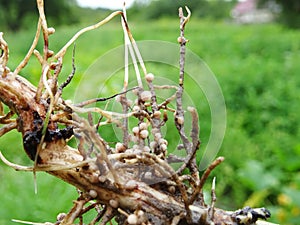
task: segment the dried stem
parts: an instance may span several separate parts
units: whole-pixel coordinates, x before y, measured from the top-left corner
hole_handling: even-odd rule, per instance
[[[46,65],[47,63],[48,56],[49,44],[49,38],[47,22],[44,11],[44,0],[37,0],[37,5],[40,17],[42,30],[43,34],[44,42],[43,59],[43,65]]]
[[[191,15],[190,12],[186,6],[186,8],[188,12],[188,16],[186,18],[183,13],[182,8],[179,8],[180,28],[180,35],[178,39],[180,46],[180,59],[179,64],[180,68],[179,79],[179,85],[178,90],[176,93],[176,107],[175,124],[178,131],[181,139],[183,143],[185,149],[188,155],[193,154],[192,151],[192,146],[184,131],[184,123],[178,122],[179,121],[184,121],[184,112],[182,102],[182,98],[184,90],[184,76],[185,54],[185,46],[187,41],[186,40],[184,36],[184,31],[185,25],[189,19]]]
[[[13,76],[14,76],[18,75],[21,70],[26,66],[30,58],[33,53],[36,46],[38,42],[41,30],[41,25],[42,21],[43,20],[39,19],[37,27],[37,30],[32,44],[28,52],[22,61],[16,68],[14,71]]]
[[[129,79],[129,54],[128,50],[130,41],[129,40],[125,26],[125,22],[124,22],[123,18],[121,18],[121,22],[123,30],[124,36],[124,68],[125,66],[124,75],[124,79],[123,90],[126,91],[127,91]],[[123,128],[124,126],[123,133],[123,145],[127,148],[129,144],[129,140],[128,123],[128,118],[124,118],[123,121]],[[120,102],[122,106],[122,112],[125,114],[127,114],[129,109],[128,102],[128,100],[126,96],[126,93],[125,92],[122,96],[121,94]],[[127,20],[126,10],[125,6],[125,2],[124,1],[123,8],[123,14],[125,19]],[[136,64],[134,61],[134,65],[136,68]]]
[[[0,57],[0,71],[1,69],[3,70],[2,75],[2,79],[3,77],[4,79],[9,71],[10,70],[6,67],[8,62],[9,56],[9,50],[8,46],[6,42],[3,38],[3,34],[4,33],[0,32],[0,48],[1,52]]]
[[[73,223],[77,217],[81,214],[82,211],[84,206],[90,199],[83,196],[80,196],[74,203],[74,205],[72,209],[70,211],[64,218],[61,222],[60,225],[68,225],[73,224]]]
[[[142,90],[143,88],[143,84],[141,78],[140,72],[138,66],[136,56],[130,38],[132,36],[130,32],[128,24],[127,23],[126,12],[124,9],[124,13],[123,13],[121,18],[123,31],[124,35],[125,49],[125,55],[127,51],[127,55],[128,53],[128,49],[130,54],[135,71],[136,76],[138,85]],[[128,83],[128,74],[125,73],[129,73],[125,71],[127,70],[128,70],[128,59],[126,61],[126,54],[125,56],[125,70],[124,84],[124,88],[127,87]],[[127,57],[128,58],[128,54]]]
[[[218,157],[217,159],[213,161],[207,169],[206,169],[201,178],[200,181],[199,186],[198,184],[192,195],[190,198],[190,204],[194,204],[193,203],[196,199],[198,195],[201,191],[209,175],[215,167],[219,165],[220,163],[224,161],[224,157]]]
[[[87,105],[102,101],[106,101],[114,98],[120,95],[123,95],[138,88],[139,87],[134,87],[132,88],[131,88],[122,92],[114,94],[114,95],[107,97],[98,98],[87,100],[83,102],[79,103],[76,104],[76,107],[83,107]]]
[[[57,102],[58,98],[61,97],[62,92],[65,87],[71,82],[74,76],[76,71],[75,60],[75,51],[76,45],[74,44],[72,56],[72,71],[67,78],[59,87],[55,97],[56,101],[54,102]],[[61,60],[62,62],[61,58],[59,58],[57,68],[58,66],[58,71],[55,71],[55,76],[57,73],[57,77],[61,69],[62,64]]]
[[[211,195],[211,205],[209,211],[209,215],[211,220],[213,221],[214,219],[215,207],[215,203],[217,198],[216,197],[215,189],[216,177],[214,177],[212,182]]]
[[[12,130],[17,128],[18,125],[16,121],[13,121],[4,126],[0,128],[0,137],[7,133],[8,132]]]
[[[88,31],[90,31],[96,29],[100,27],[108,22],[116,16],[118,15],[122,15],[122,12],[120,11],[116,11],[112,13],[107,17],[103,20],[99,22],[98,23],[84,28],[77,32],[65,45],[57,54],[53,57],[54,59],[63,58],[69,46],[73,44],[79,36],[80,36],[84,33]]]

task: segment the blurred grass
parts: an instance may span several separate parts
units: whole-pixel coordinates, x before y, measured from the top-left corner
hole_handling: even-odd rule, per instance
[[[300,196],[300,146],[299,142],[300,80],[300,31],[286,29],[274,24],[253,25],[243,26],[221,22],[201,21],[191,19],[186,28],[186,36],[190,41],[187,46],[204,60],[216,76],[222,88],[226,102],[228,119],[226,136],[219,154],[226,157],[226,161],[213,173],[217,178],[217,186],[218,206],[233,209],[241,207],[245,201],[255,207],[265,206],[271,208],[273,214],[272,221],[288,225],[300,220],[300,205],[294,196]],[[0,224],[15,224],[9,222],[11,218],[33,221],[53,221],[58,213],[69,209],[76,194],[75,189],[57,179],[43,173],[38,176],[39,194],[34,196],[32,173],[14,172],[0,162],[0,190],[2,194],[0,208]],[[74,91],[71,86],[77,86],[81,77],[94,60],[109,50],[122,44],[122,30],[117,18],[111,23],[107,24],[101,28],[83,35],[76,43],[76,75],[72,84],[65,89],[64,97],[73,99]],[[129,25],[136,40],[161,40],[176,43],[178,33],[178,20],[162,19],[151,23],[134,21]],[[5,38],[10,47],[10,57],[9,66],[12,70],[27,52],[34,34],[34,29],[17,33],[5,33]],[[14,132],[0,138],[0,150],[12,161],[24,164],[30,164],[22,150],[20,135]],[[59,50],[78,29],[77,27],[59,27],[50,40],[50,48],[55,51]],[[201,122],[201,137],[204,147],[210,130],[209,123],[202,128],[202,124],[211,119],[207,102],[197,106]],[[41,72],[36,59],[32,58],[21,74],[36,85]],[[60,81],[64,81],[71,70],[71,48],[64,60],[64,67]],[[120,90],[122,82],[118,85],[108,80],[107,87],[102,94],[108,96]],[[163,74],[170,74],[170,68],[156,65],[149,65],[148,71]],[[198,90],[187,87],[190,96],[200,96]],[[178,136],[168,129],[170,139]],[[42,42],[37,49],[41,50]],[[103,136],[111,137],[109,133]]]

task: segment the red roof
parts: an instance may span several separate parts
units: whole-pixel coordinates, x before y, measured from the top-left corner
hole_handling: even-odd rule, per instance
[[[240,2],[234,7],[233,11],[237,14],[244,14],[252,11],[256,9],[256,0],[247,0],[245,1]]]

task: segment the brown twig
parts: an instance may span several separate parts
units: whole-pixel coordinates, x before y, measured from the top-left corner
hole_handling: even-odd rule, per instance
[[[8,70],[7,65],[9,57],[9,50],[8,46],[6,42],[3,38],[3,34],[4,33],[0,32],[0,50],[2,51],[0,55],[0,70],[2,69],[3,71],[1,76],[4,78],[6,77],[7,73],[9,73],[9,68]]]
[[[179,64],[180,68],[179,79],[179,85],[178,90],[176,93],[176,107],[175,124],[178,131],[181,139],[188,155],[192,154],[192,146],[185,133],[184,128],[184,112],[182,104],[182,98],[184,90],[184,76],[185,54],[185,46],[187,41],[186,40],[184,36],[184,31],[185,25],[189,19],[191,15],[191,14],[187,7],[186,8],[188,12],[188,16],[186,18],[183,13],[182,8],[179,8],[180,28],[180,35],[178,39],[179,45],[180,43],[180,59]]]
[[[63,82],[58,89],[59,91],[59,93],[63,92],[62,91],[64,87],[65,88],[72,80],[74,76],[76,71],[75,60],[75,53],[76,45],[74,42],[74,45],[72,55],[72,71],[71,73],[66,80],[66,81]],[[59,94],[60,95],[62,94]]]
[[[112,207],[108,206],[107,207],[104,213],[101,218],[102,218],[102,220],[100,224],[98,225],[105,225],[110,221],[111,221],[114,216],[115,216],[114,211],[114,209]]]
[[[4,126],[0,128],[0,137],[7,133],[8,132],[12,130],[17,128],[18,125],[16,121],[13,121]]]
[[[84,206],[90,199],[81,195],[75,202],[74,200],[74,205],[72,209],[70,211],[64,218],[60,223],[60,225],[68,225],[73,224],[73,223],[78,216],[80,216],[82,212]]]
[[[218,157],[217,159],[213,161],[210,165],[205,171],[201,177],[200,182],[197,186],[190,198],[189,203],[192,204],[196,199],[198,195],[201,191],[209,175],[215,167],[219,165],[220,163],[224,161],[224,157]]]
[[[198,183],[199,179],[199,175],[198,168],[196,164],[196,152],[199,148],[200,147],[199,134],[198,115],[196,110],[192,107],[189,107],[188,110],[190,111],[192,118],[192,126],[191,135],[192,141],[191,146],[191,150],[186,157],[185,156],[184,162],[181,166],[176,172],[177,174],[181,174],[188,165],[191,172],[191,173],[194,178]]]
[[[79,103],[76,104],[76,107],[84,107],[84,106],[98,102],[105,101],[112,99],[120,95],[123,95],[129,92],[138,88],[139,87],[134,87],[129,89],[128,89],[119,93],[117,93],[113,95],[108,97],[104,97],[98,98],[87,100],[83,102]]]

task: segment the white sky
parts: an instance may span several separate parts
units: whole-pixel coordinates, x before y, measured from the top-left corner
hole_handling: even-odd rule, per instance
[[[122,9],[124,1],[124,0],[77,0],[78,4],[83,7],[97,8],[101,7],[102,8],[117,9]],[[135,0],[125,0],[126,3],[126,6],[130,6],[133,2]]]

